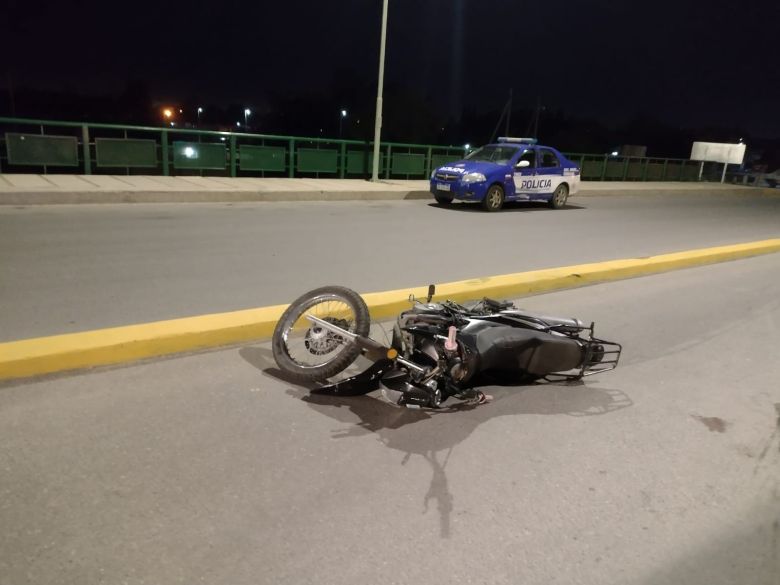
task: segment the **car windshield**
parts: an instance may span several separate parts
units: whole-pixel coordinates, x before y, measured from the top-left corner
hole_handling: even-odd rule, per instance
[[[476,150],[468,155],[465,160],[468,160],[478,162],[491,162],[499,164],[507,164],[512,157],[517,153],[518,149],[517,147],[505,146],[486,146]]]

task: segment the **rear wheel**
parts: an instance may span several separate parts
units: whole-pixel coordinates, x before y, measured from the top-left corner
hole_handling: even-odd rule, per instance
[[[550,199],[549,206],[553,209],[559,209],[565,206],[568,198],[569,192],[568,186],[564,183],[561,183],[556,189],[553,194],[552,198]]]
[[[504,188],[500,185],[496,184],[490,186],[482,202],[483,208],[487,211],[497,211],[502,208],[504,201]]]
[[[328,286],[308,292],[292,303],[284,313],[275,328],[272,340],[272,349],[275,360],[280,369],[293,379],[303,382],[319,381],[335,375],[347,368],[360,355],[360,349],[352,342],[308,320],[305,315],[312,315],[358,335],[367,336],[370,328],[370,318],[366,304],[357,293],[344,287]]]

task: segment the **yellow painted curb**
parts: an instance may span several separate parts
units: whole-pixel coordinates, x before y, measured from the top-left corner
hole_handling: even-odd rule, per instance
[[[40,338],[0,343],[0,381],[91,367],[136,361],[141,359],[238,343],[270,337],[286,305],[268,307]],[[467,280],[437,285],[436,298],[461,302],[485,297],[506,298],[650,274],[780,251],[780,238],[761,241],[681,252],[641,258],[616,260]],[[427,286],[417,288],[396,290],[363,295],[373,318],[393,317],[409,306],[407,298],[410,293],[420,298],[427,294]]]

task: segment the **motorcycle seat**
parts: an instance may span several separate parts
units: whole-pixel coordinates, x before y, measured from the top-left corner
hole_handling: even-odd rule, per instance
[[[551,328],[560,328],[569,329],[573,331],[579,330],[585,327],[584,323],[578,319],[570,318],[565,318],[532,314],[517,310],[508,313],[516,316],[533,320],[539,320]]]

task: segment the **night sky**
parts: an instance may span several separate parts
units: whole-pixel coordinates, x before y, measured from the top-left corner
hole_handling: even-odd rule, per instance
[[[611,124],[640,113],[673,125],[739,127],[761,137],[780,137],[780,7],[769,1],[647,2],[484,0],[390,0],[386,84],[425,100],[436,111],[458,119],[465,109],[480,112],[501,108],[512,88],[516,103],[532,109],[538,100],[548,109],[561,109],[570,115],[593,118]],[[375,92],[382,0],[194,1],[167,2],[94,0],[43,2],[13,0],[0,4],[3,44],[0,87],[13,86],[93,94],[120,93],[130,80],[143,80],[155,102],[192,100],[218,104],[241,103],[260,108],[274,98],[302,95],[349,101],[349,88],[361,83]]]

